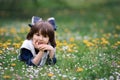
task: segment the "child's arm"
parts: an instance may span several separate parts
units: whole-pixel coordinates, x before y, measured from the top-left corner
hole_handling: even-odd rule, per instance
[[[31,66],[31,65],[35,66],[33,62],[32,63],[33,56],[30,50],[23,48],[22,48],[19,56],[19,60],[20,60],[26,63],[26,64]]]
[[[36,55],[32,61],[35,65],[39,65],[38,64],[40,61],[44,53],[43,51],[39,51],[37,55]]]

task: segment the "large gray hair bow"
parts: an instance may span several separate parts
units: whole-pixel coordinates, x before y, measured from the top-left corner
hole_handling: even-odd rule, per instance
[[[33,16],[31,22],[32,20],[31,24],[27,24],[31,27],[36,23],[39,21],[43,21],[41,20],[43,19],[37,16]],[[55,22],[55,18],[53,17],[48,18],[47,20],[53,27],[56,32],[57,27]]]

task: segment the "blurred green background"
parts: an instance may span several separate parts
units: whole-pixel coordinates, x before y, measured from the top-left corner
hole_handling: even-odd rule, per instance
[[[14,21],[18,20],[19,22],[24,21],[28,21],[29,24],[31,21],[31,17],[33,16],[37,16],[41,17],[45,20],[50,17],[55,17],[56,21],[56,22],[58,25],[58,30],[61,31],[65,30],[65,28],[70,30],[71,31],[78,31],[78,32],[82,31],[82,34],[89,32],[93,32],[93,33],[97,32],[102,28],[104,28],[105,32],[111,32],[111,29],[114,33],[114,28],[118,25],[120,25],[120,16],[119,18],[120,10],[120,0],[0,0],[0,27],[5,25],[7,23],[9,24],[10,21]],[[110,27],[105,27],[105,26],[109,26]],[[16,23],[15,21],[14,23]],[[65,27],[64,25],[65,23]]]
[[[56,65],[57,66],[52,67],[48,66],[43,68],[44,69],[39,68],[40,72],[38,76],[35,80],[40,80],[38,79],[46,80],[50,80],[50,76],[46,76],[47,75],[46,72],[53,70],[54,75],[52,75],[57,77],[51,77],[52,80],[54,79],[61,80],[112,80],[110,79],[111,75],[115,80],[117,80],[117,72],[120,73],[120,57],[119,59],[120,51],[120,0],[0,0],[0,54],[0,79],[13,79],[17,80],[24,79],[22,80],[30,79],[31,78],[28,70],[28,72],[27,72],[24,64],[20,63],[17,59],[18,59],[18,51],[21,45],[23,40],[24,40],[29,29],[28,24],[32,22],[31,21],[32,16],[37,16],[41,17],[45,20],[50,17],[55,17],[57,26],[56,36],[57,44],[57,53],[58,61]],[[31,73],[34,74],[33,70]],[[45,76],[41,75],[46,74]]]

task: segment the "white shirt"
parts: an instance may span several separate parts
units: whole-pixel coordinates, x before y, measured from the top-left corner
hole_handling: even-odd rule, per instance
[[[32,40],[25,40],[22,45],[21,48],[24,48],[30,50],[34,58],[36,55],[37,55],[35,51],[35,49],[32,43]],[[48,51],[43,54],[45,55],[43,55],[41,60],[40,61],[38,65],[41,66],[43,66],[45,63],[47,59],[49,52],[50,51]]]

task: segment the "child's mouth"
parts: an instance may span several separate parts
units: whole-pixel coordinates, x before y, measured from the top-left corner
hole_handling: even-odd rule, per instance
[[[38,42],[39,45],[44,43],[42,42]]]

